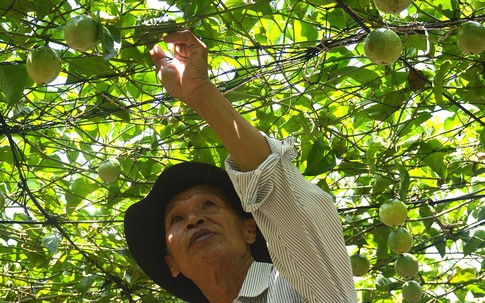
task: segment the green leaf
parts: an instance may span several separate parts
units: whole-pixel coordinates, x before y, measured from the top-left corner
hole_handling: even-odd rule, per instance
[[[376,256],[379,259],[386,259],[390,256],[390,251],[387,242],[388,237],[391,231],[391,229],[386,226],[382,225],[378,227],[372,232],[375,242],[377,243]]]
[[[376,121],[385,121],[390,117],[391,113],[387,111],[389,111],[390,107],[385,105],[379,104],[375,104],[366,109],[366,115],[372,119]]]
[[[434,116],[432,114],[425,112],[424,112],[409,120],[404,123],[398,125],[398,132],[403,136],[413,132],[425,122]]]
[[[418,151],[422,158],[422,162],[423,162],[442,178],[445,179],[447,176],[447,171],[448,173],[447,167],[444,162],[445,155],[455,150],[451,149],[446,150],[442,143],[437,140],[430,140],[421,144]]]
[[[312,25],[305,22],[303,22],[295,21],[294,25],[297,36],[297,40],[302,41],[300,40],[317,41],[318,39],[319,34],[316,28]]]
[[[463,247],[463,252],[465,256],[471,255],[471,254],[476,252],[480,249],[484,248],[485,246],[485,230],[476,230],[473,236],[467,241]]]
[[[478,75],[475,75],[476,78],[472,80],[467,84],[465,88],[461,88],[457,91],[464,100],[465,102],[477,104],[485,104],[485,87],[484,80],[480,79]]]
[[[101,57],[78,57],[69,60],[69,75],[67,79],[66,84],[70,84],[85,80],[91,77],[100,76],[98,77],[107,76],[114,76],[115,73],[112,69],[110,64]]]
[[[408,171],[405,167],[401,165],[397,165],[399,171],[400,181],[399,192],[399,196],[401,201],[406,201],[407,199],[408,194],[411,181],[410,182],[410,177]]]
[[[379,160],[378,157],[381,152],[384,151],[384,147],[383,143],[379,140],[376,140],[373,139],[369,140],[369,146],[367,150],[365,155],[366,155],[367,162],[371,170],[371,171],[375,173],[377,169],[377,164]]]
[[[377,195],[379,195],[383,193],[388,192],[390,187],[393,182],[393,181],[385,176],[377,175],[374,178],[374,182],[372,186],[372,192],[376,194]]]
[[[467,289],[458,289],[453,292],[461,302],[466,302],[466,298],[469,292]]]
[[[96,275],[89,275],[82,278],[76,288],[81,294],[85,294],[89,291],[97,277],[99,277]]]
[[[393,113],[401,108],[405,103],[407,99],[407,96],[400,91],[396,91],[398,92],[393,92],[385,95],[383,99],[383,106],[386,113],[389,114]]]
[[[97,187],[92,183],[91,183],[84,178],[80,178],[75,180],[70,184],[69,188],[66,192],[65,196],[66,202],[66,214],[72,214],[73,212],[88,194],[92,193]]]
[[[435,220],[434,219],[433,213],[431,207],[427,204],[421,204],[418,209],[420,217],[423,223],[427,230],[429,230],[433,224]]]
[[[321,174],[330,170],[335,167],[336,163],[336,158],[334,153],[330,146],[319,139],[317,139],[314,143],[310,151],[307,156],[307,165],[304,174],[310,176],[315,176]]]
[[[123,60],[131,61],[132,60],[137,64],[145,64],[149,62],[151,64],[147,64],[147,66],[151,67],[152,65],[151,58],[149,61],[149,56],[147,53],[143,53],[134,45],[130,43],[125,42],[122,47],[120,51],[120,58]]]
[[[373,70],[366,68],[351,66],[347,66],[330,73],[329,78],[334,78],[342,80],[349,77],[359,83],[372,88],[378,88],[382,83],[380,78],[378,74]]]
[[[41,19],[43,18],[50,13],[53,9],[59,5],[60,0],[51,0],[47,1],[34,1],[35,9],[37,16]]]
[[[0,65],[0,88],[5,94],[7,102],[9,106],[13,106],[22,98],[24,90],[27,85],[29,78],[27,71],[24,64],[16,64],[14,65]]]
[[[479,131],[479,135],[480,143],[483,145],[485,145],[485,128],[483,128]]]
[[[0,216],[3,213],[6,202],[6,199],[4,194],[3,189],[4,188],[0,187]]]
[[[457,283],[464,282],[472,280],[475,280],[477,277],[477,272],[475,268],[470,266],[468,267],[457,267],[450,280],[451,283]]]
[[[115,46],[115,40],[118,44],[121,42],[121,38],[119,36],[119,31],[116,31],[115,27],[109,26],[110,27],[105,26],[101,26],[100,34],[103,52],[103,58],[104,60],[108,60],[116,56],[118,51],[118,50]],[[114,32],[118,33],[116,34],[118,35],[113,35]]]
[[[368,165],[355,161],[342,161],[338,166],[338,170],[340,171],[346,175],[351,176],[357,176],[369,172]]]
[[[0,13],[3,10],[7,13],[14,15],[15,18],[18,18],[17,13],[21,14],[25,14],[29,12],[35,11],[35,3],[32,2],[34,1],[26,0],[0,0]]]
[[[61,236],[58,234],[54,234],[52,235],[43,237],[42,239],[42,243],[47,250],[52,254],[54,254],[57,252],[59,245],[61,242]]]
[[[125,122],[130,122],[130,113],[126,106],[119,100],[116,97],[105,94],[101,94],[103,95],[98,95],[96,103],[100,108],[106,111],[106,113],[114,116],[119,118]]]
[[[399,289],[402,287],[402,283],[400,282],[394,281],[388,278],[383,276],[379,276],[376,280],[376,288],[381,291],[389,292],[393,290]]]
[[[429,46],[430,41],[428,41],[428,37],[423,35],[409,35],[403,42],[403,46],[406,47],[412,47],[419,50],[423,51],[427,51]]]
[[[473,7],[476,9],[480,9],[484,7],[485,7],[485,1],[479,0],[472,2]]]
[[[441,241],[439,242],[434,245],[437,250],[439,253],[441,257],[447,256],[446,255],[446,241]]]

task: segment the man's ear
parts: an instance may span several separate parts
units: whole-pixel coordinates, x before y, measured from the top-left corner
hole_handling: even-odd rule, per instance
[[[246,243],[248,243],[250,245],[254,243],[256,241],[257,227],[255,220],[251,217],[252,218],[247,218],[243,219],[243,221],[245,228],[245,235]]]
[[[171,255],[167,254],[165,257],[165,261],[174,279],[175,278],[180,274],[180,271],[177,266]]]

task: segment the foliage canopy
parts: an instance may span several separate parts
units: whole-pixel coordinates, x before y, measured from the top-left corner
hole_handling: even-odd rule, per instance
[[[298,140],[297,166],[311,180],[334,195],[342,220],[349,253],[365,255],[371,262],[370,273],[355,280],[360,302],[395,302],[401,299],[401,287],[407,280],[397,276],[393,268],[397,255],[387,246],[387,237],[393,229],[379,222],[378,210],[381,204],[396,198],[406,203],[409,217],[403,226],[415,237],[411,253],[419,260],[420,273],[412,279],[422,284],[424,302],[478,302],[485,294],[484,274],[485,172],[485,54],[466,55],[456,46],[456,32],[465,21],[485,22],[485,0],[416,0],[397,16],[380,12],[371,0],[218,0],[122,1],[0,0],[0,191],[6,199],[0,199],[0,302],[177,302],[143,275],[127,251],[123,236],[122,217],[127,207],[147,194],[151,184],[165,167],[184,160],[197,160],[221,165],[227,154],[207,125],[187,107],[166,95],[158,83],[147,51],[163,33],[183,26],[191,29],[210,47],[210,75],[232,104],[261,130],[280,139],[293,134]],[[400,60],[385,67],[373,64],[364,56],[362,41],[373,28],[392,28],[402,40],[403,50]],[[79,14],[90,14],[99,20],[100,42],[93,50],[78,52],[68,47],[63,37],[63,25]],[[27,76],[26,59],[34,48],[46,45],[56,50],[63,63],[58,79],[47,85],[37,85]],[[113,156],[121,162],[121,176],[115,183],[105,184],[96,174],[100,163]]]

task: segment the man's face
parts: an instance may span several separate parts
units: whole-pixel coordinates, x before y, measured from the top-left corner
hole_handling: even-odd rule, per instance
[[[234,259],[250,255],[249,245],[256,240],[256,225],[253,219],[242,219],[235,212],[229,203],[224,199],[221,191],[217,188],[206,186],[196,186],[176,195],[166,207],[164,220],[168,253],[165,259],[174,277],[181,273],[190,278],[191,272],[197,265]]]

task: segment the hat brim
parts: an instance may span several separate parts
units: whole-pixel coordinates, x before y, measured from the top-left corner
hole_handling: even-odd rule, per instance
[[[181,274],[176,278],[173,277],[165,261],[166,251],[166,246],[164,220],[164,210],[168,203],[178,194],[192,187],[200,185],[214,186],[222,190],[226,199],[231,203],[237,213],[243,216],[251,216],[244,212],[239,198],[226,171],[213,165],[197,162],[184,162],[168,168],[159,176],[148,195],[140,201],[130,206],[125,213],[124,222],[124,230],[129,250],[140,267],[153,281],[172,294],[188,302],[204,303],[208,301],[197,286],[189,279]],[[251,246],[251,252],[255,261],[271,263],[266,242],[258,228],[256,240]]]

